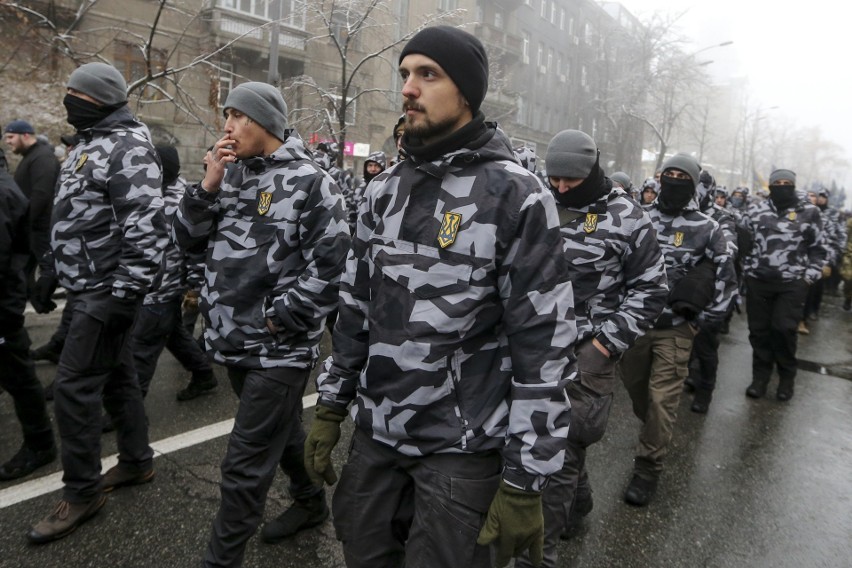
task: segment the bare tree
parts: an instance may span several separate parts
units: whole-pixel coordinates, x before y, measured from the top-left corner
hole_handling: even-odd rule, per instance
[[[448,22],[463,14],[465,10],[454,10],[418,17],[420,25],[408,30],[408,22],[401,19],[398,13],[398,3],[387,0],[312,0],[304,3],[310,28],[319,31],[306,41],[326,46],[325,54],[338,74],[326,83],[319,77],[301,76],[288,80],[284,86],[285,93],[289,91],[288,100],[301,100],[304,104],[291,110],[291,122],[304,125],[303,131],[324,131],[342,149],[350,123],[350,118],[359,100],[373,94],[386,98],[389,106],[395,105],[398,93],[389,88],[376,87],[375,75],[384,70],[389,76],[396,67],[396,62],[392,60],[392,55],[420,29],[438,22]],[[343,151],[338,153],[338,167],[343,165]],[[373,76],[371,81],[362,80],[367,73]]]

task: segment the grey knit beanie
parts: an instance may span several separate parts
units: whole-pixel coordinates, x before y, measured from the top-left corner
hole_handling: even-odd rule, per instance
[[[609,176],[612,181],[620,184],[624,190],[628,190],[632,187],[632,183],[628,175],[625,172],[619,171],[615,172]]]
[[[248,82],[239,85],[230,92],[224,104],[224,109],[232,108],[246,115],[259,124],[271,134],[283,142],[287,139],[288,121],[287,117],[288,109],[283,97],[278,89],[266,83],[258,82]]]
[[[106,105],[114,105],[125,102],[127,98],[127,84],[121,73],[114,66],[101,62],[85,63],[72,72],[67,83],[67,87],[87,95],[99,102]]]
[[[701,168],[697,160],[689,154],[683,153],[678,153],[667,159],[663,164],[662,172],[664,172],[669,169],[677,169],[689,175],[696,186],[699,182],[699,179]]]
[[[774,185],[777,181],[782,180],[787,180],[792,181],[794,185],[796,182],[796,174],[792,170],[786,169],[776,169],[770,174],[769,179],[769,185]]]
[[[576,130],[564,130],[555,135],[548,145],[545,161],[547,175],[557,177],[573,179],[584,179],[588,177],[597,161],[598,153],[595,141],[586,133]]]

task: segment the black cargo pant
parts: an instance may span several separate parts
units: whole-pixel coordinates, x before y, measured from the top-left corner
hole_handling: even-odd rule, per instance
[[[387,446],[374,441],[365,433],[356,427],[348,459],[333,497],[333,515],[337,538],[342,541],[345,561],[348,568],[426,568],[446,567],[488,568],[492,566],[490,548],[475,543],[499,484],[502,460],[498,451],[475,454],[435,454],[419,457],[406,456]]]
[[[807,283],[803,280],[789,282],[760,280],[755,278],[747,278],[747,311],[749,330],[749,340],[753,349],[752,368],[752,378],[755,382],[765,384],[769,382],[774,366],[777,365],[780,381],[793,381],[796,375],[797,367],[796,353],[798,336],[797,327],[803,316],[803,307],[808,288]]]
[[[132,334],[132,350],[140,388],[144,399],[147,394],[160,356],[164,348],[168,349],[186,370],[195,374],[212,373],[212,367],[197,342],[183,324],[181,313],[181,298],[176,298],[170,301],[143,305],[137,317]]]
[[[825,279],[820,279],[809,286],[805,302],[803,319],[807,320],[812,315],[818,315],[821,305],[824,293],[825,283]]]
[[[302,400],[310,369],[282,368],[249,370],[230,367],[228,373],[232,388],[239,398],[239,406],[225,457],[221,465],[221,504],[213,523],[211,539],[204,555],[203,567],[237,567],[242,564],[247,541],[254,533],[262,520],[268,491],[275,476],[277,464],[290,477],[289,493],[294,500],[310,499],[324,493],[322,488],[312,483],[304,465],[304,447],[305,435],[301,424]]]
[[[23,432],[23,446],[36,451],[47,450],[54,446],[53,434],[46,406],[43,388],[35,374],[34,365],[29,352],[31,344],[26,328],[19,328],[13,331],[0,332],[0,386],[8,392],[13,400],[15,411]]]
[[[566,529],[575,498],[579,494],[592,494],[585,465],[587,448],[601,439],[604,435],[612,403],[616,379],[615,371],[617,358],[604,356],[593,344],[590,339],[575,347],[580,378],[568,385],[567,390],[571,404],[571,417],[564,463],[562,469],[551,477],[543,493],[543,510],[545,533],[543,561],[540,568],[555,568],[558,564],[558,546],[561,535]],[[527,568],[532,566],[526,553],[515,561],[515,568]]]
[[[694,339],[689,364],[689,374],[696,389],[713,391],[715,387],[718,367],[719,329],[718,325],[710,327],[702,327]]]
[[[110,289],[91,292],[69,293],[69,299],[74,305],[71,321],[56,373],[54,407],[62,443],[61,453],[63,469],[64,497],[69,502],[86,502],[94,498],[100,490],[101,470],[101,405],[106,409],[116,427],[116,435],[120,464],[129,470],[146,471],[152,467],[153,452],[148,443],[148,425],[141,394],[136,377],[129,341],[130,330],[118,335],[103,333],[103,322],[109,301]]]

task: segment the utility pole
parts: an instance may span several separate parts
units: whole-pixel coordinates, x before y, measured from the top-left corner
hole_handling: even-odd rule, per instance
[[[279,34],[281,14],[281,0],[270,0],[270,14],[272,21],[270,36],[269,63],[267,81],[270,85],[278,86],[279,78],[278,62],[279,46]]]

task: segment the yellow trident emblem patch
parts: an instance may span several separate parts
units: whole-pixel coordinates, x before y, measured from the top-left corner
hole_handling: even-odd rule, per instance
[[[84,153],[83,153],[78,160],[78,161],[75,168],[75,172],[77,172],[84,166],[88,159],[88,154]]]
[[[678,247],[682,246],[684,238],[684,233],[679,231],[676,231],[674,237],[674,244],[677,248]]]
[[[797,216],[796,212],[794,211],[790,211],[788,214],[788,219],[791,221],[795,221]]]
[[[258,205],[257,210],[260,215],[265,215],[269,210],[271,205],[272,197],[272,193],[266,192],[260,192],[258,201]]]
[[[597,227],[598,215],[593,213],[587,213],[585,219],[583,226],[583,230],[587,233],[591,233],[595,231]]]
[[[461,214],[453,212],[445,212],[441,228],[438,235],[438,243],[441,248],[445,248],[454,243],[457,234],[459,230],[462,218]]]

